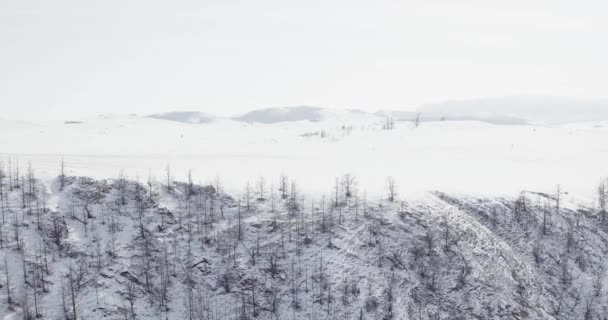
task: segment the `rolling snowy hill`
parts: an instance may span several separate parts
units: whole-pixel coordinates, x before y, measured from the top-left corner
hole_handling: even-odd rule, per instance
[[[240,116],[233,118],[238,121],[242,121],[252,123],[264,123],[269,124],[286,122],[309,121],[313,122],[326,121],[343,121],[347,122],[354,121],[370,121],[376,118],[373,114],[358,110],[353,109],[347,110],[343,110],[306,106],[299,106],[295,107],[286,107],[259,109],[252,111]]]
[[[563,192],[548,194],[525,192],[512,197],[474,197],[434,192],[417,199],[371,199],[352,191],[351,177],[342,177],[336,195],[324,197],[306,197],[295,183],[262,188],[262,184],[254,184],[237,196],[218,191],[217,187],[142,177],[139,182],[120,177],[110,180],[63,176],[50,180],[37,180],[34,168],[23,181],[3,179],[0,233],[1,272],[0,309],[5,320],[37,316],[46,319],[396,319],[601,319],[608,307],[606,288],[606,255],[608,238],[606,217],[597,211],[571,203]]]
[[[172,112],[153,114],[148,116],[148,117],[157,119],[173,121],[187,123],[208,123],[214,121],[215,116],[211,115],[207,113],[199,112],[195,112],[183,111],[181,112]]]

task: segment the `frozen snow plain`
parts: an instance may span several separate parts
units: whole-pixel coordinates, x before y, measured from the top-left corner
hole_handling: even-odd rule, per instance
[[[53,177],[57,175],[60,159],[65,158],[70,174],[106,178],[115,177],[121,169],[131,178],[147,176],[149,172],[156,176],[162,176],[166,166],[170,164],[177,179],[184,180],[189,168],[198,182],[209,182],[219,176],[228,191],[240,192],[245,181],[255,181],[260,175],[272,182],[282,172],[297,180],[304,191],[316,194],[331,192],[327,188],[335,178],[349,173],[357,177],[360,189],[377,196],[383,195],[387,176],[394,176],[399,184],[401,194],[406,197],[432,190],[491,195],[507,194],[512,195],[522,190],[551,192],[558,183],[570,194],[584,197],[590,195],[601,177],[608,175],[608,122],[589,122],[548,126],[536,125],[500,125],[471,121],[423,122],[417,129],[409,121],[397,121],[394,130],[381,130],[386,118],[366,113],[333,111],[314,121],[295,121],[272,123],[250,123],[228,119],[209,120],[204,123],[187,123],[140,116],[103,116],[82,120],[82,123],[0,121],[0,155],[15,155],[24,164],[30,161],[42,176]]]

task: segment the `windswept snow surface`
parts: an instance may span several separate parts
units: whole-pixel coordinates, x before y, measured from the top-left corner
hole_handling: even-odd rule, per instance
[[[506,126],[470,121],[428,122],[415,129],[411,122],[397,122],[394,130],[382,130],[384,117],[352,115],[348,117],[336,115],[317,122],[301,121],[270,124],[246,123],[230,120],[220,120],[204,124],[191,124],[134,116],[108,116],[86,119],[76,125],[61,122],[31,123],[0,120],[0,151],[5,162],[8,154],[17,157],[23,165],[30,161],[42,176],[52,177],[58,174],[60,159],[64,158],[70,174],[86,175],[98,178],[116,177],[121,169],[130,177],[163,176],[167,163],[172,167],[175,178],[184,180],[190,168],[196,181],[209,182],[219,176],[228,191],[241,192],[245,181],[254,181],[261,175],[274,184],[282,171],[309,192],[318,194],[331,192],[328,188],[336,177],[349,173],[357,177],[360,187],[373,196],[383,195],[387,177],[394,176],[399,185],[399,191],[405,196],[430,190],[452,191],[473,194],[515,194],[523,189],[550,192],[558,183],[569,193],[587,196],[591,194],[600,177],[608,175],[608,125],[604,122],[549,126],[512,125]]]

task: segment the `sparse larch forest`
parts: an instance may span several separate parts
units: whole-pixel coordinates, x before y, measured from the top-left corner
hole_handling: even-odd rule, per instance
[[[421,199],[409,200],[399,194],[399,182],[386,176],[385,197],[369,198],[353,174],[340,175],[324,196],[307,196],[299,184],[284,174],[244,183],[240,194],[225,194],[219,177],[209,184],[199,184],[190,172],[187,181],[176,181],[169,165],[164,176],[131,177],[121,170],[114,179],[101,180],[67,174],[66,163],[59,164],[55,179],[37,179],[35,168],[10,157],[0,165],[0,313],[7,319],[187,319],[192,320],[303,319],[606,319],[608,304],[606,292],[606,254],[608,250],[607,187],[605,180],[595,187],[595,204],[588,208],[568,201],[567,192],[558,185],[552,194],[524,191],[512,197],[481,198],[434,191]]]

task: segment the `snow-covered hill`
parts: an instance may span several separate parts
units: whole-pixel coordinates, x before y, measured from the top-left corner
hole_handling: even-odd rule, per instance
[[[373,114],[358,110],[353,109],[347,110],[343,110],[317,107],[307,106],[299,106],[295,107],[283,107],[260,109],[249,112],[233,119],[251,123],[264,123],[269,124],[286,122],[309,121],[313,122],[326,121],[340,121],[344,122],[361,121],[370,121],[377,120]]]
[[[434,191],[418,198],[388,200],[368,197],[355,189],[351,175],[340,178],[336,191],[324,197],[308,197],[297,183],[284,178],[271,188],[270,182],[251,184],[237,195],[224,193],[216,187],[177,182],[161,177],[140,177],[139,182],[123,178],[97,180],[85,177],[61,177],[51,180],[35,180],[35,171],[21,171],[27,177],[18,182],[4,178],[0,244],[1,271],[0,310],[3,319],[16,319],[39,314],[42,319],[428,319],[601,319],[607,311],[606,278],[607,222],[601,212],[572,203],[568,195],[559,191],[549,194],[526,192],[510,197],[474,197]]]
[[[148,116],[148,117],[157,119],[173,121],[185,123],[208,123],[213,121],[216,117],[210,114],[201,112],[182,111],[180,112],[172,112],[153,114]]]
[[[549,124],[568,124],[580,122],[608,121],[608,101],[602,100],[586,100],[546,96],[540,96],[523,95],[521,96],[494,97],[464,100],[450,100],[442,102],[422,105],[417,108],[380,110],[374,113],[358,110],[339,110],[328,108],[304,106],[260,109],[252,111],[234,119],[241,121],[259,123],[272,123],[302,121],[319,121],[340,119],[347,121],[354,119],[365,119],[369,121],[379,118],[392,118],[398,121],[413,121],[417,119],[422,122],[437,121],[476,121],[504,125]]]
[[[323,109],[319,107],[303,106],[299,107],[271,108],[256,110],[247,113],[234,119],[247,122],[267,123],[271,123],[295,121],[319,121],[323,118],[321,112]]]

